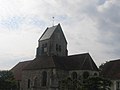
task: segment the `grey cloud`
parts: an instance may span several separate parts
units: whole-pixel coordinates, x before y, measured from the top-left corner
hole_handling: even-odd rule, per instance
[[[112,53],[113,56],[119,57],[120,53],[120,41],[119,43],[120,39],[120,17],[119,19],[120,15],[120,6],[119,4],[120,2],[116,0],[115,2],[104,8],[103,6],[103,11],[99,12],[101,11],[97,11],[96,14],[92,14],[92,18],[95,20],[99,33],[98,38],[98,42],[99,42],[105,45],[103,46],[107,48],[107,51],[103,51],[107,53]],[[106,2],[102,3],[105,4],[105,3]],[[108,2],[107,0],[105,1]],[[89,13],[88,14],[89,16]]]
[[[119,58],[120,52],[120,20],[120,1],[116,0],[98,0],[98,2],[95,0],[93,0],[90,2],[86,0],[85,4],[84,1],[81,6],[77,4],[76,5],[76,11],[72,11],[71,9],[70,13],[75,13],[72,15],[76,14],[76,16],[72,23],[70,22],[69,24],[71,23],[71,25],[76,26],[78,27],[76,29],[75,27],[76,33],[73,34],[76,35],[79,37],[80,37],[80,43],[76,42],[77,44],[74,45],[78,48],[80,49],[78,50],[82,49],[82,45],[85,44],[87,44],[87,45],[84,45],[84,48],[86,48],[86,50],[88,45],[88,49],[90,48],[94,48],[93,49],[97,56],[97,54],[101,55],[101,58],[103,54],[105,54],[104,57],[105,58],[109,57],[112,58],[114,57]],[[88,32],[89,34],[84,34],[82,30],[80,32],[79,29],[81,29],[81,26],[79,25],[81,21],[85,20],[86,16],[87,17],[86,22],[86,24],[88,24],[87,19],[91,18],[90,19],[95,23],[95,26],[94,26],[97,30],[97,35],[95,36],[90,36],[89,33],[90,31],[86,29],[90,29],[88,28],[84,28],[84,31]],[[93,44],[96,44],[97,43],[102,45],[102,47],[101,48],[97,48],[95,45],[95,47],[88,44]],[[87,42],[78,35],[81,35],[85,37],[86,38],[90,38],[86,40],[88,41]],[[96,38],[97,39],[96,41],[98,42],[92,42],[91,40],[92,38]],[[80,21],[78,20],[82,17],[81,16],[85,17]],[[78,38],[77,40],[75,36],[73,40],[78,41]],[[102,52],[101,52],[97,52],[101,50],[98,49],[102,49]],[[77,45],[81,45],[80,47],[77,47]],[[98,51],[94,50],[97,49]],[[93,32],[95,31],[94,29]],[[83,34],[78,34],[81,33]],[[84,36],[87,35],[89,36]],[[99,10],[100,9],[102,10]]]
[[[23,18],[18,16],[14,16],[16,17],[9,17],[5,19],[1,19],[0,22],[0,26],[11,29],[18,29],[22,23],[23,22]]]
[[[98,0],[98,4],[100,4],[100,5],[105,3],[106,0]]]
[[[19,29],[26,30],[33,29],[31,33],[35,32],[35,29],[39,30],[35,39],[31,41],[31,39],[36,35],[31,34],[29,35],[25,35],[27,38],[23,41],[26,42],[30,41],[29,42],[33,43],[33,41],[37,42],[37,37],[39,38],[39,32],[40,34],[41,34],[47,26],[51,26],[52,24],[52,18],[54,15],[55,19],[55,24],[57,23],[61,23],[62,27],[64,30],[65,34],[68,39],[68,43],[69,53],[71,54],[84,52],[88,52],[88,50],[91,54],[96,55],[93,57],[100,57],[100,58],[96,58],[97,63],[101,63],[105,61],[99,59],[109,57],[109,55],[115,57],[119,57],[119,53],[120,49],[119,50],[120,42],[119,44],[120,34],[120,25],[119,27],[120,21],[120,15],[119,11],[120,5],[118,1],[116,0],[43,0],[36,0],[38,1],[33,0],[25,1],[23,2],[20,0],[17,1],[15,1],[16,8],[12,7],[9,5],[12,11],[6,12],[9,13],[9,14],[4,16],[7,17],[10,15],[10,17],[19,16],[25,19],[22,21],[15,21],[15,23],[21,28]],[[7,27],[10,27],[6,25],[10,24],[9,23],[9,20],[5,20],[2,24]],[[105,3],[109,1],[114,1],[113,4],[109,4],[107,7]],[[12,12],[13,14],[12,15],[8,12]],[[30,46],[29,48],[36,48]],[[19,45],[15,48],[18,49]],[[16,9],[17,10],[19,11],[17,13]],[[1,20],[2,16],[0,16]],[[18,1],[22,3],[18,4],[20,3]],[[23,7],[20,6],[24,5],[23,6]],[[30,28],[25,28],[28,27]]]

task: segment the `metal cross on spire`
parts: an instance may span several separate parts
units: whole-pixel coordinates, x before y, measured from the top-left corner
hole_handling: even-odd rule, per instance
[[[53,21],[53,27],[54,25],[54,16],[52,17]]]

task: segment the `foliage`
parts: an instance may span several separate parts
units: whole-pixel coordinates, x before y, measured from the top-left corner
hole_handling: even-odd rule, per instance
[[[81,89],[81,82],[76,79],[73,80],[69,77],[61,81],[60,82],[60,90],[78,90],[78,88],[81,90],[80,87]]]
[[[101,70],[102,71],[104,67],[105,63],[103,63],[99,66],[99,70]]]
[[[0,71],[0,90],[8,90],[12,89],[12,90],[16,88],[16,83],[13,75],[12,72],[8,71]]]
[[[106,64],[110,61],[105,61],[107,62],[103,63],[99,66],[99,70],[102,71],[105,65]]]
[[[78,80],[78,79],[73,80],[70,78],[65,79],[61,81],[60,82],[60,90],[110,90],[111,81],[107,79],[100,77],[90,77],[90,78],[82,80]]]
[[[110,88],[111,84],[112,84],[110,80],[100,77],[90,77],[92,78],[88,78],[85,82],[84,87],[86,87],[87,90],[110,90]]]

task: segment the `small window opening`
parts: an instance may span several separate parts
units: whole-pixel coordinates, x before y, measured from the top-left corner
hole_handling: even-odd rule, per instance
[[[56,44],[56,51],[58,51],[58,44]]]
[[[42,86],[46,86],[47,82],[47,72],[44,71],[42,74]]]
[[[72,77],[73,81],[75,79],[77,79],[77,73],[75,72],[72,73]]]
[[[86,79],[89,77],[89,72],[84,72],[83,74],[83,78]]]
[[[61,45],[59,45],[59,52],[61,52]]]
[[[28,88],[30,88],[30,79],[28,79]]]

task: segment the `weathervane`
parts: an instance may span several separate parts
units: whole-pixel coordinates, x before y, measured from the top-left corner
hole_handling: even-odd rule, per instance
[[[53,27],[54,25],[54,16],[52,17],[53,21]]]

